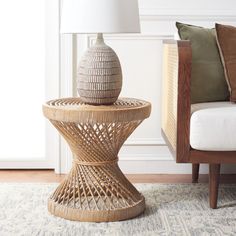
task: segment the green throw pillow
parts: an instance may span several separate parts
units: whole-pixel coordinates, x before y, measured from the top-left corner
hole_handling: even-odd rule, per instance
[[[216,38],[216,34],[215,29],[209,29],[201,27],[189,25],[177,22],[176,23],[176,27],[177,25],[179,35],[182,40],[190,40],[192,49],[192,62],[191,85],[191,103],[211,102],[218,101],[222,101],[229,100],[229,93],[227,84],[224,75],[224,69],[220,57],[217,45]]]

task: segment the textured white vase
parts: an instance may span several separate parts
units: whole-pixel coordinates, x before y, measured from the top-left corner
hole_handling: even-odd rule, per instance
[[[97,39],[95,44],[86,51],[80,62],[78,67],[77,82],[77,86],[78,92],[81,98],[85,103],[97,105],[105,105],[114,103],[117,99],[120,93],[122,86],[122,73],[120,64],[119,59],[114,50],[105,44],[103,38],[103,34],[98,34]]]

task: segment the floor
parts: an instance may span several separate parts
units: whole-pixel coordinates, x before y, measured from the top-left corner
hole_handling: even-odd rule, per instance
[[[60,182],[66,176],[64,175],[55,174],[53,170],[0,170],[0,182]],[[191,183],[191,175],[187,174],[177,174],[179,175],[173,174],[130,174],[125,176],[133,183]],[[236,183],[236,174],[229,174],[227,175],[221,175],[221,183]],[[203,183],[208,182],[208,175],[200,175],[199,179],[199,183]]]

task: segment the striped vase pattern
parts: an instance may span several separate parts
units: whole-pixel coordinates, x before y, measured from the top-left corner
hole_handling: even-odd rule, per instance
[[[113,104],[117,99],[121,91],[122,85],[122,72],[119,59],[114,50],[108,46],[104,43],[101,44],[97,43],[88,49],[85,53],[80,62],[78,67],[77,82],[77,86],[78,92],[83,102],[90,104],[99,105],[104,105]]]

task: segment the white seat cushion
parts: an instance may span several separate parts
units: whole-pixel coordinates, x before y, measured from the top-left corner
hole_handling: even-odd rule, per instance
[[[236,104],[229,102],[212,102],[210,103],[206,103],[192,104],[191,109],[192,113],[190,123],[190,144],[193,149],[209,151],[236,151]]]

